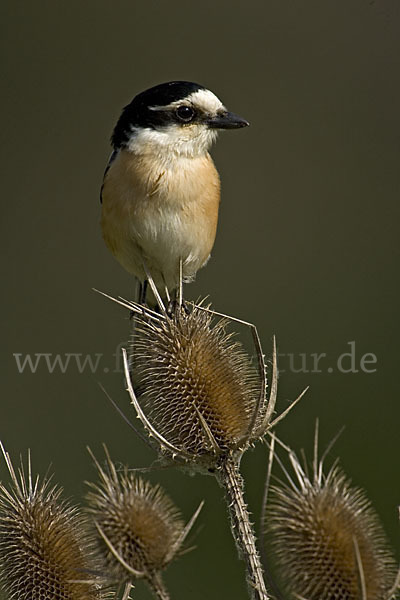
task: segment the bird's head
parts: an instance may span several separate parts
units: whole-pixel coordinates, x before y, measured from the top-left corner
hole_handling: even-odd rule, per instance
[[[206,153],[217,136],[218,130],[243,128],[249,125],[246,120],[233,113],[229,112],[215,94],[199,84],[183,81],[174,81],[155,86],[137,95],[123,110],[112,135],[112,144],[116,150],[123,148],[135,153],[154,153],[161,154],[170,153],[174,155],[197,156]]]

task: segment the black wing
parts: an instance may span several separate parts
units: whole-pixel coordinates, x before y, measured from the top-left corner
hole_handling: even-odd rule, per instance
[[[109,158],[106,168],[104,172],[103,178],[103,182],[101,186],[100,193],[100,203],[102,203],[102,194],[104,186],[104,182],[106,175],[109,170],[112,163],[115,159],[118,153],[118,150],[113,150]]]

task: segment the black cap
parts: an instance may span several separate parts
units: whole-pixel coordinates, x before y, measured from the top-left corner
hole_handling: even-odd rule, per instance
[[[115,148],[119,148],[127,143],[130,137],[131,127],[150,127],[154,128],[158,125],[165,125],[167,120],[166,115],[157,111],[151,111],[148,107],[157,106],[166,106],[178,100],[180,100],[201,89],[206,89],[205,87],[193,82],[181,81],[174,81],[163,83],[148,89],[135,96],[131,102],[124,108],[115,128],[111,140],[112,144]]]

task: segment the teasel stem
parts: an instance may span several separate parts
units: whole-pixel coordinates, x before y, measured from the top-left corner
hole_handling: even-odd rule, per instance
[[[152,590],[156,598],[160,600],[170,600],[170,596],[167,590],[160,572],[158,572],[153,575],[151,579],[147,579],[147,583]]]
[[[266,590],[260,558],[256,547],[254,530],[244,497],[244,482],[239,470],[239,460],[230,454],[222,458],[218,469],[217,476],[221,485],[225,491],[230,518],[232,526],[232,533],[239,552],[246,564],[247,576],[247,581],[250,592],[250,596],[252,600],[269,600],[269,596]]]

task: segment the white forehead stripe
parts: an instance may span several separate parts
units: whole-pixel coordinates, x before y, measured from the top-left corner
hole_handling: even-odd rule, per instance
[[[150,107],[148,109],[155,111],[172,109],[184,103],[186,104],[190,104],[201,109],[203,112],[213,114],[217,113],[220,109],[226,110],[222,103],[214,93],[206,89],[200,89],[186,97],[173,102],[168,105],[160,106],[159,105]]]
[[[201,89],[194,92],[187,97],[187,101],[188,101],[195,106],[200,107],[204,112],[215,113],[220,109],[224,109],[224,105],[222,103],[215,94],[209,90],[205,89]]]

